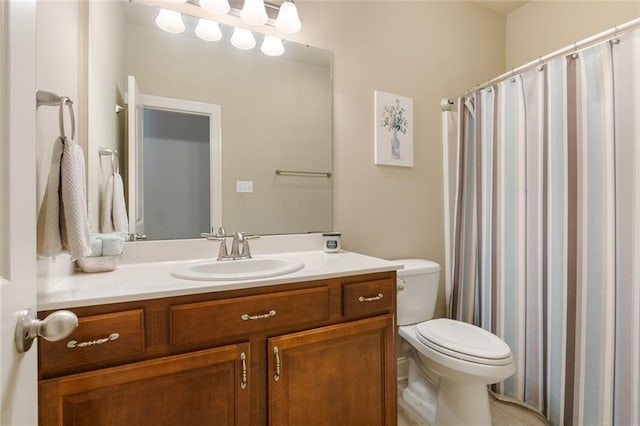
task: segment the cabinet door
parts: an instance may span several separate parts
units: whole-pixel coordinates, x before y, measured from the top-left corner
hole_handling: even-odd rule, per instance
[[[248,343],[239,344],[162,358],[42,381],[39,386],[40,426],[56,425],[93,426],[134,425],[138,426],[181,425],[249,425],[250,399],[249,391],[250,387],[247,369],[250,364]]]
[[[385,315],[272,338],[268,340],[269,368],[269,419],[271,425],[333,425],[369,425],[396,425],[395,341],[394,324],[392,315]]]

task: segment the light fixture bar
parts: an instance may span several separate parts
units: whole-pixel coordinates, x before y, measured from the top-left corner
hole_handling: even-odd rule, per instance
[[[134,3],[138,3],[176,11],[186,15],[190,15],[196,18],[202,18],[216,21],[229,26],[244,28],[252,31],[256,31],[256,27],[243,23],[239,17],[241,10],[234,8],[232,3],[230,12],[225,15],[215,15],[205,12],[199,5],[190,2],[178,4],[157,0],[130,0]],[[275,21],[270,18],[267,24],[260,27],[258,32],[266,35],[270,35],[278,38],[282,37],[282,33],[275,28]]]

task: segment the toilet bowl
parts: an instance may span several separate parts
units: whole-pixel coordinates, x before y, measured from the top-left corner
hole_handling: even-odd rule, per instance
[[[449,319],[432,319],[438,288],[440,266],[433,262],[416,259],[405,259],[396,261],[404,265],[404,269],[398,271],[398,288],[397,311],[400,336],[411,346],[415,361],[421,367],[410,369],[410,375],[418,375],[422,377],[409,377],[409,388],[402,396],[408,405],[418,408],[435,406],[435,415],[431,414],[433,410],[423,410],[429,422],[436,425],[491,425],[487,385],[502,381],[512,375],[515,369],[512,353],[508,345],[494,334],[473,325]],[[435,394],[435,401],[426,400]],[[427,392],[423,389],[437,389]]]

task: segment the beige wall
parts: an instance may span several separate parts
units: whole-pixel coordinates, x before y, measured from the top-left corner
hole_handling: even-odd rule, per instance
[[[640,1],[531,1],[507,16],[507,69],[513,68],[615,26],[631,20],[640,16]]]
[[[124,165],[124,139],[125,113],[115,114],[115,104],[124,105],[123,97],[126,91],[126,78],[124,70],[124,44],[126,28],[124,24],[124,19],[122,3],[116,2],[91,2],[89,6],[88,75],[88,119],[87,178],[89,213],[93,233],[99,231],[101,204],[99,194],[107,177],[112,171],[110,156],[98,156],[99,147],[118,150],[120,165]]]
[[[86,9],[81,3],[68,1],[57,2],[40,0],[37,4],[37,29],[36,70],[37,88],[73,99],[76,123],[76,139],[86,152],[86,90],[82,89],[85,80],[82,76],[85,67],[82,53],[85,49],[85,43],[80,36],[86,24]],[[38,207],[44,194],[50,166],[53,143],[59,134],[58,107],[42,106],[37,110],[37,191]],[[71,130],[68,112],[65,107],[66,134],[70,137]]]
[[[441,118],[439,102],[442,97],[455,97],[476,84],[501,73],[504,68],[505,36],[505,17],[466,2],[366,2],[314,3],[298,2],[303,29],[296,39],[313,45],[334,51],[334,122],[333,126],[334,160],[334,228],[343,233],[343,245],[345,249],[385,258],[419,257],[433,260],[444,266],[442,181]],[[414,98],[414,168],[403,168],[374,165],[374,128],[373,93],[375,89]],[[444,315],[444,296],[441,288],[436,315]]]

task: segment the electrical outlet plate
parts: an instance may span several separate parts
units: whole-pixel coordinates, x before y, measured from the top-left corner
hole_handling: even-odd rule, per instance
[[[253,181],[236,181],[236,192],[239,193],[252,193],[253,191]]]

